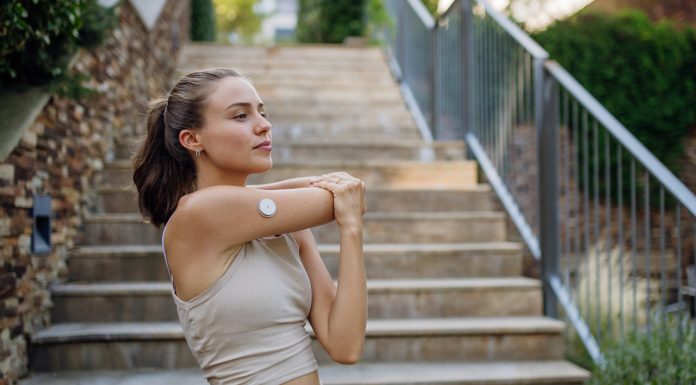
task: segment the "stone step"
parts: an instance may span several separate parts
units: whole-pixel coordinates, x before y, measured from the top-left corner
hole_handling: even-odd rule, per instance
[[[364,234],[363,238],[365,243],[449,243],[478,242],[495,242],[504,241],[506,237],[505,213],[496,211],[469,211],[453,212],[374,212],[365,214]],[[336,243],[340,242],[338,225],[333,222],[311,229],[318,243]]]
[[[319,367],[319,375],[324,385],[488,385],[550,385],[581,385],[590,378],[591,373],[569,362],[560,360],[546,360],[544,361],[503,361],[471,363],[467,362],[422,362],[360,363],[353,365],[340,365],[326,364]],[[199,369],[175,369],[165,370],[107,371],[40,374],[32,374],[21,383],[25,385],[64,385],[87,384],[132,385],[137,384],[160,385],[208,385]]]
[[[358,84],[376,84],[374,85],[387,84],[392,85],[395,81],[390,72],[386,70],[376,71],[364,71],[360,72],[346,71],[333,71],[329,68],[317,68],[313,69],[301,68],[292,68],[268,70],[264,68],[244,67],[246,68],[236,68],[225,61],[222,66],[223,67],[235,69],[248,78],[253,83],[260,79],[271,82],[276,80],[281,82],[287,79],[294,79],[297,81],[303,81],[305,80],[313,82],[330,81],[342,82],[353,81]],[[180,78],[193,71],[209,68],[204,65],[213,63],[204,63],[190,64],[180,61],[174,74],[174,78]]]
[[[304,89],[297,87],[255,87],[263,100],[277,100],[281,99],[294,100],[300,100],[311,103],[316,101],[327,102],[357,100],[361,100],[365,102],[386,103],[390,102],[399,103],[403,103],[402,97],[399,88],[387,87],[382,87],[370,89],[366,87],[362,88],[330,89],[331,88]]]
[[[373,212],[392,211],[412,212],[416,211],[423,212],[465,211],[482,210],[486,211],[500,209],[496,203],[488,185],[480,185],[474,188],[456,189],[399,189],[383,188],[367,189],[366,196],[368,211]],[[135,186],[121,187],[103,185],[97,188],[96,211],[103,213],[138,213],[138,208]]]
[[[375,133],[388,132],[394,132],[393,130],[400,130],[396,132],[417,130],[415,123],[411,116],[400,116],[396,113],[367,115],[363,114],[352,116],[343,115],[323,116],[317,113],[318,117],[314,118],[296,115],[281,115],[271,112],[269,107],[268,115],[268,119],[273,126],[272,130],[300,127],[304,127],[324,130],[328,132],[332,132],[332,130],[342,130],[346,132],[353,132],[357,133],[365,130],[376,129]],[[307,140],[313,140],[312,136],[307,138]],[[393,137],[391,142],[396,142]],[[398,142],[401,142],[400,137]]]
[[[497,277],[491,278],[368,280],[367,285],[369,299],[367,316],[371,319],[449,317],[465,317],[536,316],[542,313],[540,281],[523,277]],[[51,289],[53,305],[51,313],[52,321],[58,323],[83,322],[120,322],[177,321],[178,317],[171,293],[170,282],[116,282],[112,283],[73,283],[54,285]]]
[[[367,324],[366,339],[362,362],[423,362],[454,361],[487,362],[505,360],[562,360],[565,344],[563,334],[564,322],[544,317],[476,317],[468,318],[369,320]],[[170,369],[174,368],[195,367],[196,363],[184,339],[179,322],[146,322],[142,323],[74,323],[56,324],[34,334],[31,343],[32,370],[37,372],[46,371],[95,370],[147,368]],[[322,364],[332,362],[315,339],[313,339],[314,352],[318,362]]]
[[[506,233],[504,213],[495,211],[474,212],[369,212],[364,215],[364,227],[363,238],[365,243],[452,243],[475,242],[499,242],[505,240]],[[161,240],[161,230],[142,220],[140,214],[132,213],[108,214],[92,214],[84,218],[84,239],[86,244],[96,245],[107,244],[158,244]],[[339,228],[334,221],[311,229],[318,243],[339,243]]]
[[[273,122],[307,123],[319,120],[334,121],[342,122],[360,120],[368,120],[398,122],[411,122],[413,119],[406,106],[402,103],[389,108],[377,105],[374,106],[370,105],[336,104],[331,108],[325,105],[314,108],[301,108],[285,103],[265,108]],[[294,101],[300,104],[301,101]]]
[[[267,172],[251,175],[248,179],[247,184],[258,184],[269,183],[301,176],[320,175],[331,172],[344,171],[364,181],[368,189],[381,187],[404,188],[471,188],[477,186],[477,164],[473,161],[454,161],[432,162],[427,163],[403,161],[384,161],[376,162],[357,160],[351,162],[339,161],[287,162],[275,165]],[[132,169],[130,160],[117,160],[107,164],[103,172],[103,183],[124,187],[132,184]]]
[[[497,243],[431,244],[364,244],[365,269],[369,279],[420,278],[452,278],[516,276],[522,272],[521,243]],[[72,251],[68,259],[68,281],[94,282],[125,281],[162,281],[168,279],[163,259],[161,245],[115,245],[83,246]],[[339,244],[318,244],[318,249],[331,276],[338,277]]]
[[[421,162],[452,160],[463,161],[466,157],[466,151],[464,143],[460,141],[444,142],[438,142],[428,145],[418,141],[406,142],[383,142],[377,141],[363,142],[354,140],[336,141],[326,139],[288,140],[276,139],[272,144],[273,148],[272,157],[275,164],[305,160],[310,161],[318,159],[332,159],[336,161],[341,160],[346,162],[356,159],[383,161],[423,161]],[[116,153],[118,159],[129,159],[137,144],[134,140],[123,140],[117,146]]]
[[[190,56],[179,58],[179,67],[194,67],[201,68],[224,67],[237,69],[244,73],[246,68],[252,68],[256,71],[261,70],[284,73],[286,71],[299,69],[309,71],[325,71],[329,70],[339,73],[351,74],[372,73],[389,73],[388,67],[384,59],[369,59],[361,61],[349,60],[344,61],[335,59],[331,60],[316,60],[306,59],[299,56],[280,60],[273,58],[242,58],[229,55],[221,56],[204,55],[200,56]]]
[[[374,126],[362,127],[346,125],[326,125],[318,121],[313,123],[289,124],[283,125],[273,123],[272,133],[273,139],[277,142],[280,140],[289,140],[298,141],[309,138],[323,138],[337,143],[352,141],[371,141],[375,143],[390,143],[396,141],[394,139],[410,141],[422,140],[422,136],[415,126],[411,125],[398,127],[381,126],[375,125]]]
[[[258,89],[273,87],[284,88],[291,87],[293,88],[297,87],[305,89],[313,89],[330,88],[339,89],[343,88],[352,89],[372,89],[376,88],[400,90],[399,84],[389,75],[378,77],[374,77],[366,80],[355,76],[351,79],[350,77],[342,77],[326,78],[321,81],[315,78],[300,79],[282,75],[282,73],[270,72],[264,76],[255,78],[247,76],[254,86]]]
[[[397,161],[391,162],[383,161],[377,162],[356,160],[352,162],[334,161],[328,161],[285,163],[274,165],[272,169],[264,173],[251,175],[248,180],[248,184],[259,184],[288,179],[302,175],[317,175],[337,171],[344,171],[364,181],[368,189],[386,187],[408,189],[433,188],[470,188],[478,185],[477,172],[477,163],[472,161],[415,162]]]
[[[321,44],[265,47],[255,46],[232,46],[224,44],[189,42],[181,48],[180,56],[181,60],[200,57],[228,58],[264,58],[268,60],[286,60],[299,59],[311,61],[351,61],[358,62],[383,60],[384,55],[379,47],[373,47],[357,48],[334,44]]]

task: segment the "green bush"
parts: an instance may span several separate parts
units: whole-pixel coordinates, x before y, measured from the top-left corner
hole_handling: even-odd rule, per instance
[[[366,25],[366,0],[299,0],[298,19],[296,30],[297,41],[305,43],[342,43],[347,36],[364,36]]]
[[[696,384],[696,328],[693,324],[683,327],[681,336],[678,327],[672,322],[655,324],[650,333],[635,331],[628,333],[624,341],[612,344],[603,350],[605,354],[605,365],[595,367],[589,385],[655,385]]]
[[[194,41],[214,41],[216,36],[215,13],[212,0],[192,0],[191,5],[191,24],[190,29],[191,39]]]
[[[93,46],[101,43],[106,31],[114,25],[116,20],[113,8],[105,9],[98,5],[96,0],[9,0],[0,4],[0,87],[22,84],[31,85],[41,85],[69,77],[65,72],[70,59],[79,45]]]
[[[689,130],[696,126],[696,44],[696,30],[689,28],[680,29],[668,21],[653,23],[641,11],[625,11],[616,15],[585,12],[563,21],[558,22],[534,36],[537,41],[638,138],[654,155],[674,171],[678,171],[675,163],[683,154],[682,140]]]

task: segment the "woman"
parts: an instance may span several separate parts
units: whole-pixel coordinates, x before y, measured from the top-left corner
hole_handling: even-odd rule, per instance
[[[163,248],[172,284],[172,293],[187,342],[210,384],[270,384],[315,385],[320,383],[310,338],[304,326],[308,319],[319,342],[333,360],[340,363],[355,363],[362,354],[366,320],[366,283],[362,246],[362,216],[364,212],[364,183],[345,173],[332,173],[317,177],[298,178],[260,186],[246,186],[247,176],[271,169],[271,125],[266,118],[262,101],[251,83],[235,71],[220,68],[193,72],[184,77],[173,87],[168,97],[152,102],[147,121],[147,137],[134,159],[134,176],[141,212],[156,227],[163,225]],[[340,230],[339,285],[334,284],[319,254],[310,228],[335,220]]]

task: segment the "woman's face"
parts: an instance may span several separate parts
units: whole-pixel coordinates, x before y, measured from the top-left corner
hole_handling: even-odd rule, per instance
[[[204,113],[204,127],[197,132],[209,164],[225,172],[235,172],[249,174],[263,172],[272,167],[271,148],[271,123],[266,120],[263,103],[255,89],[248,80],[238,77],[227,77],[219,82],[218,85],[206,100],[206,107]]]

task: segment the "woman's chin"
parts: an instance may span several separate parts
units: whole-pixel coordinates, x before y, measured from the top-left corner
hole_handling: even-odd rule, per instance
[[[273,160],[269,157],[266,163],[260,164],[252,170],[252,174],[264,173],[264,172],[268,171],[272,168],[273,164]]]

